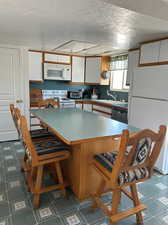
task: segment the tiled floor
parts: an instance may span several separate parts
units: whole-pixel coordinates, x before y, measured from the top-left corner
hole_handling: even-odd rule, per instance
[[[22,145],[18,142],[8,142],[4,143],[0,143],[0,225],[108,225],[108,220],[98,209],[94,213],[89,211],[90,201],[79,203],[72,193],[68,191],[69,195],[69,199],[65,200],[61,197],[59,192],[54,192],[43,194],[41,198],[41,207],[35,211],[33,208],[31,202],[32,195],[27,191],[23,175],[20,171],[19,159],[23,154],[24,151]],[[149,181],[138,185],[139,195],[142,201],[149,207],[144,213],[144,225],[164,225],[168,224],[168,176],[162,176],[157,174]],[[120,222],[119,225],[136,225],[134,216]],[[130,200],[123,196],[121,204],[121,208],[126,208],[131,206]],[[110,203],[110,195],[105,195],[102,200],[107,203]]]

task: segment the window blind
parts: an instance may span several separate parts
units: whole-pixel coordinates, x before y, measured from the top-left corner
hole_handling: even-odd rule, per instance
[[[127,70],[128,66],[128,55],[123,55],[119,56],[111,57],[110,65],[110,69],[111,71],[120,70]]]

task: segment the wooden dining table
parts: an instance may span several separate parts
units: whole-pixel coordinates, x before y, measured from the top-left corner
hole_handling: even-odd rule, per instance
[[[92,167],[91,160],[94,154],[112,151],[117,151],[119,147],[120,139],[123,130],[128,129],[130,133],[134,134],[139,131],[139,129],[117,121],[99,115],[91,112],[89,112],[74,108],[62,108],[58,109],[34,109],[30,112],[36,117],[46,126],[58,137],[67,144],[71,146],[71,155],[68,161],[64,162],[64,172],[69,181],[71,188],[76,196],[80,201],[86,200],[90,195],[91,193],[95,192],[100,182],[100,177],[97,173]]]

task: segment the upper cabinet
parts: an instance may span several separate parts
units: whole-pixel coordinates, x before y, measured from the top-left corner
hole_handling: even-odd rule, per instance
[[[159,62],[166,62],[167,61],[168,63],[168,39],[160,41],[160,51],[159,58]]]
[[[101,57],[86,57],[86,61],[85,76],[85,83],[92,84],[100,84],[101,78]]]
[[[159,59],[160,43],[160,41],[157,41],[155,42],[142,44],[141,47],[140,52],[141,50],[140,55],[140,64],[149,64],[158,63]]]
[[[126,83],[127,85],[131,85],[131,83],[133,75],[134,69],[136,69],[138,67],[139,61],[139,50],[132,50],[134,51],[129,51],[128,56],[128,67],[127,78]]]
[[[109,85],[109,80],[107,75],[107,78],[100,75],[102,75],[102,71],[107,71],[109,70],[109,66],[110,58],[109,56],[90,56],[86,57],[82,56],[74,56],[66,54],[60,55],[62,54],[56,53],[43,52],[31,50],[29,52],[29,77],[30,81],[39,81],[39,82],[43,81],[43,64],[45,63],[52,66],[53,64],[57,64],[70,65],[72,69],[72,77],[71,82],[74,83],[83,83],[90,84]]]
[[[49,63],[65,64],[71,64],[71,56],[69,55],[54,54],[44,53],[44,62]]]
[[[164,64],[168,64],[168,38],[164,38],[166,39],[158,40],[154,41],[142,44],[141,43],[140,54],[140,60],[139,65],[142,66],[160,65]]]
[[[77,83],[84,83],[85,66],[85,57],[76,56],[72,56],[72,82]]]
[[[29,55],[29,80],[32,81],[37,81],[42,82],[43,78],[42,80],[42,53],[40,52],[31,52],[30,50]]]

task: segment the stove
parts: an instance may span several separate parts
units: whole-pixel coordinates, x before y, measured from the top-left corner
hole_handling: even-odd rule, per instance
[[[43,97],[43,99],[48,99],[50,98],[55,99],[59,99],[60,104],[60,108],[74,108],[75,106],[75,100],[67,98],[67,94],[68,94],[67,90],[44,90],[42,91]]]

